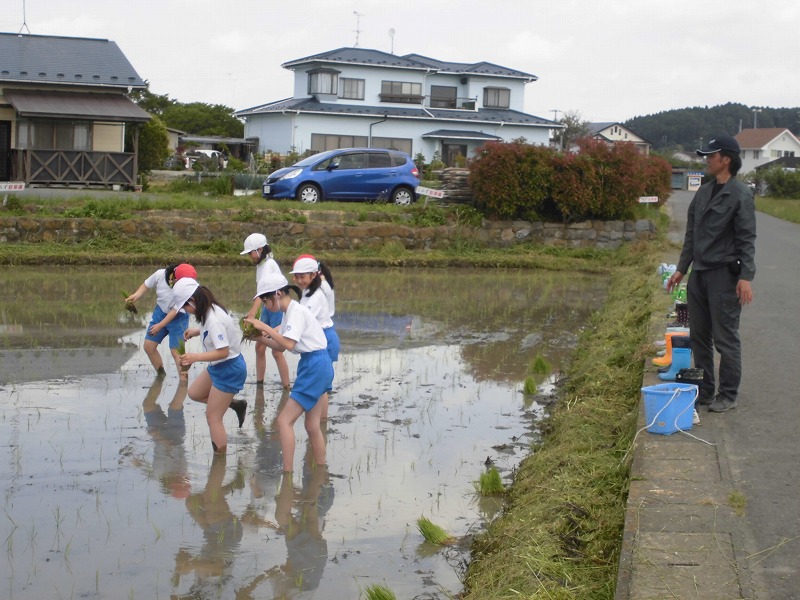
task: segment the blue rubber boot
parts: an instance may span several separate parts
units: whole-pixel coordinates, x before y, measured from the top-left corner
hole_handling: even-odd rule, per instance
[[[674,381],[678,373],[683,369],[691,368],[691,349],[687,347],[683,347],[679,348],[673,347],[672,356],[672,362],[669,371],[663,373],[659,373],[659,379],[666,381]]]

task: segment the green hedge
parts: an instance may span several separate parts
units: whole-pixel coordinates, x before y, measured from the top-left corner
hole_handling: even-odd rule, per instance
[[[550,148],[517,142],[490,142],[478,149],[477,156],[470,165],[470,185],[477,208],[488,218],[540,220],[571,222],[593,219],[609,220],[631,218],[641,196],[658,196],[662,204],[671,191],[671,167],[663,158],[642,155],[631,143],[608,144],[590,139],[579,141],[579,151],[575,153],[560,153]]]

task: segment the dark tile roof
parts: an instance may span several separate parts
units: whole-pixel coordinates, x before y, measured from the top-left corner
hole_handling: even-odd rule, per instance
[[[476,74],[492,76],[497,76],[535,81],[537,77],[528,73],[493,64],[489,62],[467,63],[442,61],[416,54],[411,54],[400,56],[373,49],[353,48],[341,48],[286,62],[282,66],[289,69],[312,63],[320,62],[403,68],[415,70],[426,70],[433,69],[441,72],[462,75]]]
[[[784,156],[763,164],[756,166],[754,170],[763,170],[778,166],[782,168],[800,169],[800,157],[790,156],[792,157]]]
[[[116,93],[92,93],[84,91],[11,89],[4,89],[4,96],[21,116],[31,118],[41,117],[65,119],[67,118],[82,119],[105,120],[117,122],[146,122],[152,119],[150,115],[122,94]]]
[[[297,111],[303,113],[320,113],[376,117],[387,116],[398,118],[409,118],[425,120],[451,120],[465,122],[549,127],[547,128],[563,127],[553,121],[510,109],[480,109],[476,111],[437,109],[425,109],[412,106],[407,107],[389,107],[322,103],[314,98],[288,99],[237,111],[234,116],[241,117],[285,111]]]
[[[38,83],[125,88],[142,88],[146,85],[114,41],[103,39],[80,38],[0,33],[0,82]]]

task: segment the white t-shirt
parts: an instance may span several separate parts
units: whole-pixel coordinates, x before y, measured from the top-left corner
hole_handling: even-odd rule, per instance
[[[267,258],[267,259],[257,264],[256,269],[256,276],[257,288],[256,293],[258,293],[258,285],[260,282],[262,277],[268,273],[281,272],[278,264],[275,260],[271,258]]]
[[[168,313],[172,308],[175,308],[173,291],[167,282],[165,278],[166,269],[159,269],[147,278],[144,283],[147,288],[151,289],[155,288],[157,297],[157,304],[164,313]]]
[[[319,290],[323,292],[327,300],[330,311],[328,316],[333,317],[335,313],[335,291],[326,280],[322,279]]]
[[[293,353],[298,354],[320,350],[327,349],[327,340],[321,326],[315,317],[307,307],[292,299],[283,317],[280,327],[280,332],[284,337],[294,340],[296,344]]]
[[[215,361],[209,361],[209,364],[217,364],[236,357],[240,354],[240,341],[241,331],[230,315],[217,305],[213,305],[211,310],[207,313],[201,334],[202,347],[204,352],[212,351],[228,347],[228,357]]]
[[[304,290],[303,295],[300,300],[300,304],[307,307],[315,317],[324,330],[325,329],[333,326],[333,322],[330,315],[330,309],[325,295],[320,288],[312,295],[308,296],[308,290]]]

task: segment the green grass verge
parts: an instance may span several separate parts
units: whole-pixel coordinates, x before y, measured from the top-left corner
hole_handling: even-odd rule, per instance
[[[634,435],[643,369],[644,347],[654,303],[656,248],[644,249],[630,265],[619,267],[613,275],[607,302],[585,331],[568,372],[569,379],[562,398],[543,425],[543,440],[520,466],[511,490],[508,508],[474,544],[473,559],[467,572],[465,600],[532,599],[610,599],[614,597],[630,468],[628,451]]]
[[[756,209],[760,211],[780,219],[795,223],[800,223],[800,199],[783,199],[768,197],[757,197],[755,203]]]

